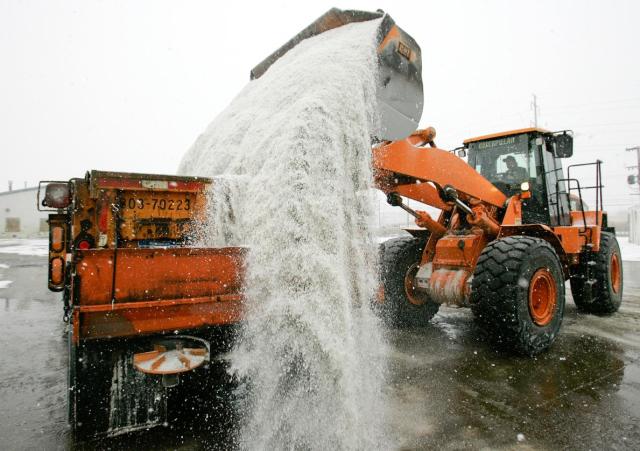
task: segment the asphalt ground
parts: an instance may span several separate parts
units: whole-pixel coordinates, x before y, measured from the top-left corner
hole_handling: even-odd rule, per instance
[[[549,351],[535,358],[522,358],[495,352],[487,345],[474,325],[471,312],[465,309],[442,308],[429,327],[406,330],[389,330],[389,382],[385,391],[389,413],[389,433],[398,449],[594,449],[640,449],[640,276],[640,262],[624,262],[625,280],[623,304],[619,312],[607,318],[578,313],[568,293],[564,322],[558,339]],[[46,258],[2,253],[0,248],[0,280],[12,281],[0,289],[0,350],[0,449],[228,449],[235,424],[231,419],[218,428],[190,422],[117,437],[81,442],[72,436],[66,424],[67,361],[66,326],[63,322],[60,294],[49,292],[46,286]]]

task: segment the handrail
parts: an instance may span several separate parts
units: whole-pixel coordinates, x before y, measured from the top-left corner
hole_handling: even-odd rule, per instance
[[[596,213],[596,225],[600,225],[599,223],[598,212],[603,211],[603,198],[602,189],[604,186],[602,183],[601,167],[602,161],[598,159],[594,162],[569,165],[567,168],[567,180],[577,180],[571,178],[570,174],[571,168],[596,165],[596,185],[581,188],[584,189],[596,189],[596,205],[595,209]],[[582,209],[584,212],[582,197],[578,181],[578,190]],[[571,186],[569,182],[568,192],[571,193]]]

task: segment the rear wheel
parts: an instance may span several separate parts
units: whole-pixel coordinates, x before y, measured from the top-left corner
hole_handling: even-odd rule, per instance
[[[623,273],[620,249],[615,235],[607,232],[601,232],[600,249],[598,253],[594,253],[591,262],[585,262],[572,276],[570,280],[572,295],[576,306],[582,311],[595,314],[604,315],[616,312],[621,305],[623,288]]]
[[[384,300],[380,309],[384,320],[394,326],[425,326],[437,312],[440,305],[432,301],[423,293],[416,290],[413,281],[419,265],[425,244],[424,240],[411,237],[401,237],[386,241],[381,247],[382,280],[384,288]]]
[[[515,236],[499,239],[487,245],[479,257],[472,282],[471,303],[476,322],[485,330],[490,340],[495,346],[526,355],[534,355],[547,349],[554,341],[562,323],[565,299],[564,292],[564,277],[558,256],[552,246],[543,239],[523,236]]]

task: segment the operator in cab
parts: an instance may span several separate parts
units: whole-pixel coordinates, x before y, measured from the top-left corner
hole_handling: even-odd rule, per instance
[[[526,169],[522,167],[518,166],[517,162],[514,156],[510,155],[502,160],[506,163],[507,169],[503,176],[505,182],[514,183],[521,183],[528,180],[528,173]]]

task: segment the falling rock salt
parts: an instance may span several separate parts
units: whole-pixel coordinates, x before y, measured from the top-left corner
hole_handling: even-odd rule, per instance
[[[240,447],[252,449],[375,449],[391,447],[385,442],[384,379],[385,345],[379,324],[369,307],[377,289],[377,253],[371,228],[373,209],[370,139],[378,123],[375,96],[377,74],[376,33],[379,20],[343,26],[302,42],[276,62],[261,78],[250,82],[221,114],[212,122],[185,155],[178,171],[182,174],[215,177],[210,196],[209,218],[200,236],[202,244],[220,246],[245,245],[249,247],[245,288],[246,316],[235,348],[229,357],[232,370],[246,385],[240,406]]]

